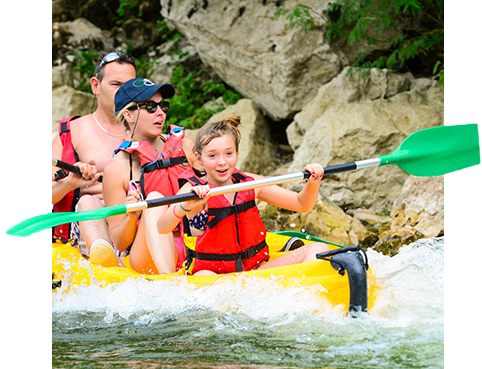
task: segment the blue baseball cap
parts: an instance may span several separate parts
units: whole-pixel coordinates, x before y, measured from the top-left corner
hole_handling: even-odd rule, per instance
[[[175,90],[173,86],[169,84],[156,85],[153,82],[146,78],[134,78],[124,83],[117,91],[115,97],[115,109],[117,114],[128,104],[131,102],[140,102],[145,101],[152,97],[156,92],[160,91],[163,99],[171,98],[175,94]]]

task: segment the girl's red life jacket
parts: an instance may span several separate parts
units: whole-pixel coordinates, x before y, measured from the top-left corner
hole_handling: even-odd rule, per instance
[[[141,162],[141,177],[140,182],[142,194],[145,197],[153,191],[157,191],[163,194],[163,196],[173,196],[178,192],[179,188],[178,177],[190,167],[186,156],[182,147],[182,139],[186,136],[183,128],[172,125],[168,129],[168,136],[164,144],[163,152],[159,153],[148,141],[136,142],[124,141],[115,152],[116,154],[120,149],[130,153],[137,152]]]
[[[269,249],[266,243],[266,229],[262,221],[255,202],[255,189],[236,192],[233,205],[229,203],[225,196],[221,195],[211,197],[208,201],[208,222],[207,227],[203,235],[197,237],[194,249],[186,247],[186,269],[189,273],[193,274],[201,270],[210,270],[216,273],[223,273],[245,271],[254,269],[269,258]],[[254,179],[236,170],[232,175],[233,183],[248,182]]]

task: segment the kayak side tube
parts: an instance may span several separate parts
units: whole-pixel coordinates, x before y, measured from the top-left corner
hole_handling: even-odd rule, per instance
[[[333,268],[337,270],[341,275],[348,274],[350,291],[350,299],[348,313],[349,316],[356,317],[359,312],[368,312],[368,285],[367,281],[368,259],[364,250],[359,246],[351,246],[316,254],[317,259],[330,261]]]

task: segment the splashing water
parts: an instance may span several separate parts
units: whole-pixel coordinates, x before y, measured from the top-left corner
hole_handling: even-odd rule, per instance
[[[193,290],[190,286],[163,281],[153,282],[131,280],[106,288],[81,286],[77,293],[64,296],[54,293],[52,304],[53,366],[67,368],[105,368],[185,367],[240,367],[259,368],[278,367],[395,368],[429,368],[443,367],[444,334],[443,273],[444,238],[434,238],[418,241],[402,248],[399,254],[391,258],[369,250],[370,267],[375,271],[382,288],[370,313],[355,319],[345,317],[343,313],[323,305],[313,289],[281,289],[270,279],[251,278]]]

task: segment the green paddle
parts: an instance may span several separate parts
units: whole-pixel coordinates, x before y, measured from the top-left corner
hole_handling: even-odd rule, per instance
[[[472,166],[480,163],[480,155],[477,124],[435,127],[416,132],[406,138],[398,148],[391,154],[375,158],[338,165],[326,167],[325,174],[330,174],[366,168],[393,164],[398,166],[407,173],[417,176],[437,176]],[[173,196],[149,200],[131,204],[123,204],[82,212],[51,213],[31,218],[16,225],[8,230],[6,234],[18,236],[28,236],[39,231],[59,225],[72,222],[99,219],[154,207],[195,199],[197,195],[192,192]],[[298,172],[264,179],[214,188],[211,191],[211,196],[215,196],[249,189],[301,180],[310,176],[310,172]]]
[[[26,148],[25,146],[20,145],[13,135],[4,126],[0,125],[0,160],[8,162],[14,161],[21,158],[28,158],[43,162],[43,163],[52,165],[56,167],[64,169],[75,174],[82,175],[79,168],[74,165],[64,162],[43,154],[41,152]],[[102,182],[100,178],[98,182]]]

